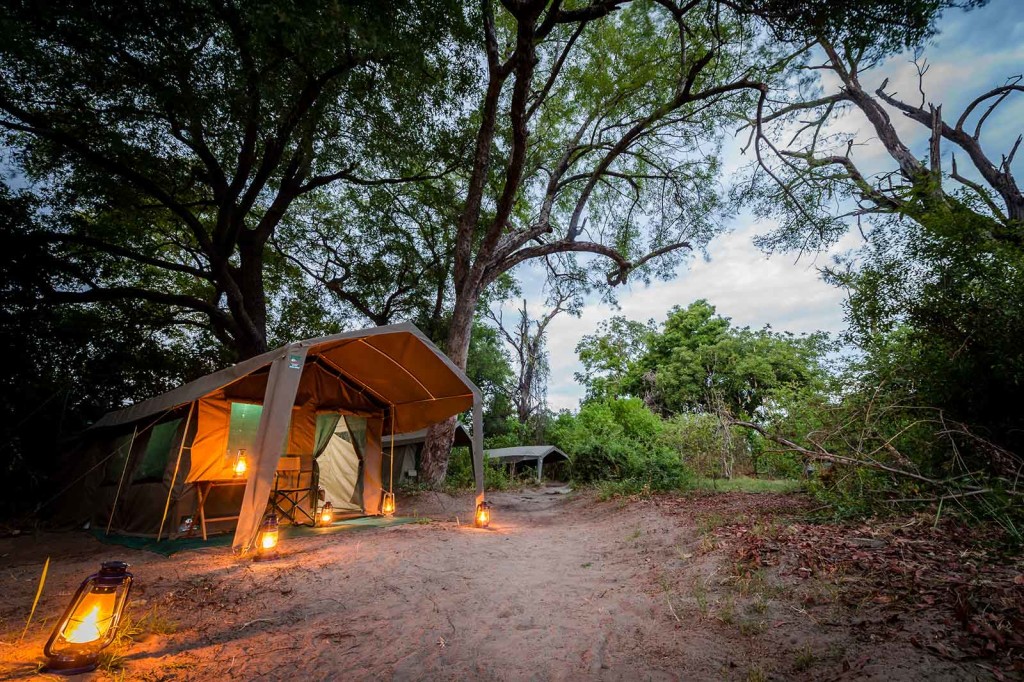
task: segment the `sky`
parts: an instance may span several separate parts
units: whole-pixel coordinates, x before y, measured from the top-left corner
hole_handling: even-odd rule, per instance
[[[844,293],[820,280],[818,268],[829,263],[833,255],[858,246],[856,229],[827,253],[777,253],[769,257],[752,244],[754,236],[771,231],[771,223],[759,222],[749,213],[742,212],[729,222],[727,231],[709,243],[706,261],[700,254],[678,267],[674,280],[618,287],[618,310],[602,303],[596,294],[588,298],[579,318],[562,315],[550,322],[548,340],[550,372],[547,395],[550,409],[576,409],[584,391],[573,376],[582,369],[574,348],[583,336],[595,332],[600,321],[616,314],[635,320],[663,322],[670,308],[705,298],[736,325],[803,333],[821,330],[837,334],[845,328],[842,305]],[[993,0],[988,6],[969,12],[948,13],[939,23],[940,34],[927,46],[923,55],[931,65],[924,81],[929,101],[943,105],[944,118],[956,118],[972,98],[1004,83],[1008,77],[1024,72],[1024,0]],[[987,123],[982,140],[991,158],[1008,151],[1017,135],[1024,131],[1024,95],[1009,99]],[[887,76],[890,80],[887,90],[894,91],[917,104],[917,74],[907,55],[901,55],[861,77],[865,88],[872,92]],[[543,271],[523,265],[517,272],[531,315],[537,317],[544,311]],[[920,125],[891,112],[898,131],[919,157],[924,156],[928,132]],[[881,170],[888,158],[880,144],[870,143],[854,152],[856,161],[866,170]],[[859,139],[868,140],[865,121],[856,112],[839,121],[835,130],[860,133]],[[736,143],[729,143],[724,150],[724,177],[744,163]],[[512,319],[516,303],[506,304],[505,319]],[[1023,176],[1018,158],[1014,175]]]

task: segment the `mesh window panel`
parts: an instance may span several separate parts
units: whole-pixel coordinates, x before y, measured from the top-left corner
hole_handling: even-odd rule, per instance
[[[228,442],[228,453],[231,457],[241,449],[251,452],[254,444],[261,415],[264,406],[244,403],[231,403],[230,428]]]
[[[178,443],[175,437],[182,420],[178,419],[159,424],[153,427],[144,452],[132,475],[132,482],[155,481],[162,480],[169,460]]]
[[[124,468],[128,457],[129,456],[133,438],[133,432],[129,432],[116,438],[111,441],[111,449],[115,452],[107,462],[104,472],[104,477],[102,485],[115,485],[119,483]]]

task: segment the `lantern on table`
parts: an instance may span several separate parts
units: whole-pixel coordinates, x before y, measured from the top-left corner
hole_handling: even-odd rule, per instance
[[[95,670],[99,655],[115,638],[134,577],[127,571],[129,564],[119,561],[103,562],[99,571],[85,579],[76,592],[68,607],[52,632],[44,648],[44,653],[48,658],[47,671],[70,675]]]
[[[258,556],[268,558],[276,555],[279,537],[279,526],[276,514],[269,512],[265,517],[261,525],[257,541],[257,546]]]
[[[244,449],[240,449],[237,453],[232,466],[232,473],[234,478],[241,478],[245,476],[247,471],[247,466],[246,453]]]
[[[485,501],[481,501],[476,508],[474,525],[478,528],[485,528],[489,527],[491,506]]]
[[[318,514],[318,521],[321,526],[327,526],[332,524],[334,519],[333,506],[330,501],[326,501]]]
[[[391,492],[384,492],[381,507],[381,515],[388,516],[395,514],[395,495]]]

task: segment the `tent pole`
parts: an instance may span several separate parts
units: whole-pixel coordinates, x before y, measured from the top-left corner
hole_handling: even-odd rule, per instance
[[[389,492],[393,495],[394,452],[395,426],[394,404],[391,404],[390,409],[391,413],[390,446],[390,462],[389,485]]]
[[[197,403],[194,401],[190,405],[189,412],[186,421],[185,427],[183,431],[173,475],[171,480],[160,526],[158,531],[157,542],[161,540],[162,533],[168,512],[170,502],[176,483],[180,467],[180,463],[190,427],[193,411]]]
[[[132,448],[138,433],[138,428],[136,424],[133,430],[133,434],[128,446],[128,451],[119,481],[118,489],[117,489],[104,535],[109,535],[110,530],[118,501],[127,469],[130,462]]]

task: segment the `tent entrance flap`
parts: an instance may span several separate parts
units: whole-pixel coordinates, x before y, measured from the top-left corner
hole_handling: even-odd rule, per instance
[[[360,442],[360,436],[365,439],[365,418],[359,417],[347,416],[337,420],[330,438],[317,460],[319,469],[320,485],[324,490],[325,496],[324,500],[331,502],[335,509],[346,511],[363,512],[362,479],[362,452],[366,444]]]

